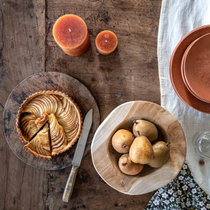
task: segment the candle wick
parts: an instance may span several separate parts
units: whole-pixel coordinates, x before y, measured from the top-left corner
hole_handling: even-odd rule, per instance
[[[71,32],[71,29],[69,29],[69,32]]]

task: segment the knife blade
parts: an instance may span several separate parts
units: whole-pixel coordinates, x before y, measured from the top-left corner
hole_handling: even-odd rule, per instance
[[[89,133],[92,123],[93,108],[92,110],[89,110],[85,117],[83,125],[81,134],[77,144],[76,150],[73,159],[72,164],[72,168],[66,184],[62,199],[64,202],[68,202],[69,201],[72,194],[75,182],[78,169],[81,163],[81,162],[85,148]]]

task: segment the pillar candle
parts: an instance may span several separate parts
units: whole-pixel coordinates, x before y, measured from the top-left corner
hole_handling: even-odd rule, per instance
[[[118,40],[116,35],[113,32],[106,30],[107,31],[103,31],[98,34],[96,38],[96,47],[98,51],[98,52],[104,55],[108,55],[114,52],[118,44]]]
[[[88,48],[90,44],[90,40],[87,27],[84,21],[78,16],[72,14],[68,14],[58,18],[53,27],[53,36],[58,45],[60,46],[63,51],[69,55],[74,56],[78,56],[84,53]]]

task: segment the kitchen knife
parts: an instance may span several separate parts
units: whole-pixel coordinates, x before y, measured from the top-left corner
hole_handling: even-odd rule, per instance
[[[85,117],[83,125],[81,134],[77,144],[76,150],[73,159],[72,164],[72,168],[66,184],[62,200],[65,202],[68,202],[72,194],[75,182],[78,169],[81,163],[81,162],[88,137],[89,132],[92,124],[92,120],[93,110],[94,109],[89,110]]]

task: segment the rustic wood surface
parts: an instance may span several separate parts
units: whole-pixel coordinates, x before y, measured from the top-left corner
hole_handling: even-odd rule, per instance
[[[175,117],[164,108],[156,104],[145,101],[132,101],[123,104],[115,109],[104,121],[97,130],[92,141],[91,149],[91,153],[94,166],[104,181],[120,192],[131,195],[135,195],[146,194],[166,185],[176,177],[181,169],[186,157],[186,144],[184,132],[181,125]],[[112,137],[117,130],[122,129],[126,129],[133,133],[133,122],[137,119],[143,119],[154,123],[158,130],[158,141],[170,142],[169,149],[169,154],[170,156],[167,162],[160,168],[155,169],[145,164],[142,171],[135,176],[126,175],[121,172],[118,166],[119,157],[122,155],[115,151],[111,142]]]
[[[81,111],[82,116],[83,120],[87,112],[91,109],[93,109],[93,124],[89,136],[87,143],[86,151],[88,151],[91,144],[92,139],[95,132],[100,123],[100,115],[98,107],[95,100],[90,92],[84,85],[74,78],[68,75],[58,72],[42,72],[28,77],[17,86],[13,90],[9,96],[4,108],[4,112],[3,121],[5,138],[13,152],[24,162],[32,166],[40,169],[49,170],[57,170],[65,168],[71,165],[76,146],[76,144],[71,147],[68,151],[54,157],[50,160],[38,158],[32,155],[27,151],[23,147],[24,145],[19,136],[16,128],[16,124],[18,112],[23,102],[28,97],[34,93],[45,90],[53,90],[60,91],[71,97],[74,101],[79,107]]]
[[[160,94],[157,61],[157,37],[161,0],[101,0],[64,0],[58,1],[30,0],[25,2],[18,0],[1,0],[0,5],[0,100],[0,111],[2,116],[0,126],[1,137],[0,146],[0,166],[1,170],[0,177],[1,182],[0,195],[0,209],[84,209],[143,209],[150,199],[153,193],[137,196],[131,196],[120,193],[110,187],[99,177],[92,164],[90,150],[86,153],[79,169],[75,186],[71,201],[67,203],[62,203],[62,195],[71,167],[57,171],[45,171],[34,168],[19,160],[11,150],[5,140],[3,133],[3,112],[6,101],[11,91],[24,79],[30,75],[44,71],[55,71],[65,73],[77,79],[87,87],[95,98],[100,110],[101,122],[116,107],[125,102],[135,100],[142,100],[160,103]],[[91,41],[91,45],[86,53],[78,57],[72,57],[64,54],[54,41],[52,35],[53,24],[58,17],[67,13],[72,13],[78,15],[84,19],[87,25]],[[117,36],[119,41],[117,50],[109,56],[103,56],[97,53],[94,42],[97,34],[104,29],[112,30]]]

